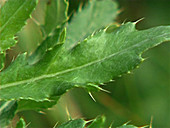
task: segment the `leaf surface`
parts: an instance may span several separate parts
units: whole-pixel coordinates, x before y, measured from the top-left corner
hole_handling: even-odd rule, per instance
[[[82,119],[74,119],[76,120],[71,120],[65,123],[64,123],[57,127],[58,128],[84,128],[86,123],[87,122]]]
[[[94,122],[86,121],[82,119],[69,120],[69,121],[62,124],[57,127],[58,128],[85,128],[85,127],[87,124],[87,128],[104,128],[105,119],[107,119],[103,116],[100,116],[96,118],[92,121]],[[123,124],[125,125],[123,125],[119,127],[116,128],[146,128],[146,126],[142,127],[137,127],[133,125]]]
[[[17,105],[16,101],[6,101],[8,102],[4,101],[0,101],[0,127],[4,128],[5,127],[9,124],[13,117],[14,117],[16,109],[17,109]]]
[[[65,0],[49,0],[47,3],[46,11],[45,20],[45,24],[43,26],[45,33],[48,36],[58,25],[58,27],[67,20],[68,3],[66,0]]]
[[[44,55],[45,55],[47,51],[53,49],[53,47],[57,45],[61,45],[65,40],[66,33],[65,32],[65,28],[63,31],[63,27],[58,27],[60,28],[56,28],[51,36],[49,36],[42,42],[28,59],[29,64],[31,64],[31,65],[36,63],[41,59],[42,59]]]
[[[17,102],[18,106],[17,108],[17,112],[27,110],[31,110],[42,111],[48,108],[50,108],[56,104],[59,98],[60,97],[53,97],[49,99],[49,100],[41,102],[37,102],[33,100],[21,100]]]
[[[36,5],[36,0],[8,0],[0,10],[0,51],[2,52],[9,48],[9,47],[14,46],[14,45],[16,42],[14,39],[14,35],[19,31],[20,31],[23,26],[25,25],[26,21],[30,16],[31,12],[32,12]]]
[[[67,29],[67,36],[65,45],[66,45],[68,49],[71,47],[73,47],[79,41],[81,41],[94,31],[106,26],[113,22],[118,14],[117,3],[111,0],[91,0],[93,1],[89,1],[89,3],[86,7],[82,9],[80,6],[79,11],[79,12],[73,15],[73,17],[71,21],[72,22],[68,24]]]
[[[5,70],[0,73],[0,81],[1,79],[0,88],[0,95],[1,99],[30,99],[38,101],[48,100],[52,96],[60,96],[75,85],[80,87],[84,87],[90,83],[97,84],[108,82],[118,76],[128,72],[133,69],[140,64],[143,60],[141,56],[142,53],[150,48],[154,47],[162,42],[170,40],[170,26],[162,26],[144,30],[139,31],[135,29],[135,23],[129,22],[116,28],[110,30],[110,26],[107,30],[102,30],[98,32],[94,35],[89,37],[80,43],[70,50],[66,50],[65,46],[56,47],[52,50],[48,51],[41,61],[33,65],[29,65],[26,58],[26,54],[22,54],[18,56],[16,60]]]
[[[63,43],[65,40],[65,35],[64,24],[66,23],[63,23],[67,20],[68,2],[65,0],[51,0],[53,1],[48,1],[45,3],[46,7],[45,24],[41,26],[43,34],[43,40],[42,42],[33,53],[29,58],[29,64],[34,64],[38,62],[45,54],[47,50],[52,49],[58,43]]]

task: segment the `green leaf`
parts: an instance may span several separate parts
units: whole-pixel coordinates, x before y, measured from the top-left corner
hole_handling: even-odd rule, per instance
[[[82,119],[74,119],[76,120],[71,120],[65,123],[64,123],[57,127],[58,128],[84,128],[86,123],[87,122]]]
[[[16,128],[26,128],[26,124],[23,118],[19,118],[21,119],[17,122]]]
[[[71,21],[72,22],[68,24],[67,31],[67,36],[65,45],[66,45],[68,49],[71,47],[73,47],[78,41],[82,41],[85,38],[90,34],[96,30],[106,26],[107,25],[108,25],[114,21],[118,13],[117,4],[117,3],[111,0],[93,0],[88,2],[90,3],[82,10],[80,6],[79,11],[79,12],[73,15],[73,17]]]
[[[110,30],[110,26],[107,30],[101,30],[94,35],[89,37],[80,43],[70,50],[66,50],[64,45],[59,47],[57,46],[52,50],[48,51],[41,61],[33,65],[29,65],[26,58],[26,54],[22,54],[18,56],[14,62],[5,70],[0,73],[0,91],[1,91],[0,95],[1,99],[30,99],[38,101],[42,101],[47,100],[52,96],[60,96],[75,85],[84,86],[88,85],[89,83],[98,84],[108,82],[112,79],[118,76],[128,72],[133,69],[140,64],[143,60],[141,56],[142,53],[150,48],[154,47],[162,42],[170,40],[170,26],[165,26],[155,27],[150,29],[144,30],[139,31],[135,29],[135,23],[129,22],[119,27],[112,30]]]
[[[119,127],[116,128],[146,128],[146,126],[142,127],[136,127],[138,126],[124,124],[125,125],[123,125]]]
[[[41,27],[44,34],[43,40],[42,42],[29,58],[28,62],[30,63],[28,64],[34,64],[36,63],[45,55],[46,51],[50,50],[51,49],[58,43],[63,43],[65,40],[65,28],[63,31],[64,25],[65,20],[66,22],[67,16],[68,6],[68,2],[65,0],[52,0],[54,1],[49,1],[45,3],[47,7],[46,6],[45,24],[42,26]]]
[[[68,3],[66,0],[48,0],[47,5],[45,20],[45,24],[43,26],[44,30],[46,35],[49,35],[58,25],[58,27],[67,20]]]
[[[36,5],[36,0],[8,0],[2,7],[0,10],[0,51],[2,52],[4,51],[10,47],[15,45],[16,41],[14,40],[14,36],[17,32],[21,30],[21,28],[25,25],[26,21],[30,16],[31,12],[32,12]]]
[[[15,114],[15,112],[17,108],[17,103],[14,101],[10,101],[4,102],[6,101],[0,101],[0,127],[4,128],[4,127],[8,125],[14,116]]]
[[[58,126],[57,128],[85,128],[86,125],[88,125],[87,128],[104,128],[105,120],[106,118],[104,116],[100,116],[96,118],[93,120],[93,122],[82,120],[84,119],[79,119],[71,120]],[[146,126],[142,127],[137,127],[133,125],[129,125],[125,124],[119,127],[116,128],[146,128]]]
[[[50,100],[39,102],[37,102],[33,100],[21,100],[16,103],[18,103],[17,112],[27,110],[32,110],[41,111],[45,109],[50,108],[56,104],[59,98],[60,97],[54,97],[50,98]]]
[[[65,40],[66,32],[65,28],[63,31],[63,25],[62,27],[56,28],[52,35],[47,37],[40,45],[35,51],[28,59],[29,64],[31,65],[37,63],[40,59],[44,58],[43,57],[46,53],[46,51],[51,50],[55,45],[59,45],[59,44],[61,45]]]
[[[91,124],[87,126],[89,127],[86,128],[104,128],[105,120],[106,120],[105,116],[100,116],[96,118],[95,118]]]

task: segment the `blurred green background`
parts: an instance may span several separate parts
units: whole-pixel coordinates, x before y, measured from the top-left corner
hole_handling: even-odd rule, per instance
[[[143,54],[143,58],[147,58],[145,62],[141,64],[139,69],[135,69],[131,74],[125,75],[120,78],[115,79],[115,81],[104,86],[103,88],[110,91],[111,93],[100,92],[92,93],[96,101],[95,103],[85,90],[77,88],[71,90],[62,96],[57,105],[43,113],[39,113],[34,111],[29,111],[21,112],[17,115],[23,117],[28,124],[29,122],[28,128],[51,128],[58,122],[59,124],[68,120],[67,111],[68,111],[73,119],[76,118],[92,119],[99,115],[105,115],[107,119],[106,122],[106,128],[112,123],[113,127],[119,126],[128,121],[132,121],[130,123],[140,126],[145,125],[150,123],[152,116],[153,118],[153,128],[170,128],[170,43],[163,43],[163,44]],[[117,22],[121,23],[126,21],[135,21],[140,19],[144,17],[145,19],[138,23],[137,26],[138,29],[145,29],[156,26],[161,25],[170,25],[170,0],[117,0],[121,12],[117,18]],[[38,44],[42,40],[39,31],[40,31],[36,24],[32,20],[28,20],[27,26],[18,34],[19,42],[16,47],[9,51],[8,52],[7,60],[7,65],[13,57],[19,53],[27,51],[29,53],[34,50]],[[33,17],[38,17],[35,21],[43,22],[42,18],[43,16],[43,3],[46,0],[42,0],[36,10],[40,14],[34,13]],[[69,14],[72,14],[77,8],[81,2],[85,2],[88,0],[69,0],[70,3]]]

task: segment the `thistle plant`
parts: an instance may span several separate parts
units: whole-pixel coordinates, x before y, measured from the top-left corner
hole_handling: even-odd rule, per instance
[[[102,0],[104,1],[95,0],[89,1],[84,7],[80,6],[77,12],[73,13],[71,19],[68,15],[68,1],[64,0],[54,0],[45,2],[34,0],[7,0],[4,4],[1,3],[0,10],[0,63],[1,67],[0,78],[0,126],[3,128],[9,125],[15,114],[23,110],[31,110],[42,111],[55,105],[61,96],[66,92],[72,88],[78,87],[86,89],[90,94],[94,91],[102,91],[105,89],[102,89],[103,84],[113,80],[117,77],[130,72],[137,67],[143,62],[142,53],[153,47],[170,40],[170,26],[160,26],[144,30],[136,30],[136,25],[140,20],[135,22],[117,23],[115,19],[119,13],[118,5],[115,1],[109,0]],[[5,66],[5,61],[6,51],[16,45],[18,39],[22,38],[21,32],[27,24],[27,20],[30,20],[36,24],[40,31],[41,39],[38,46],[35,47],[35,50],[30,53],[27,52],[18,54],[16,58],[12,60],[9,66]],[[100,128],[104,127],[105,116],[99,116],[90,122],[83,119],[72,119],[57,128],[81,128],[85,127],[90,128]],[[37,6],[41,3],[45,7],[44,12],[43,23],[40,23],[36,18],[36,12]],[[22,117],[15,127],[18,128],[23,128],[27,126]],[[134,126],[126,124],[118,128],[137,128]]]

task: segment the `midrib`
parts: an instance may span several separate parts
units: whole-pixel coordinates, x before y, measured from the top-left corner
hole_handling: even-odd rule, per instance
[[[69,69],[55,73],[51,73],[51,74],[44,75],[37,77],[21,81],[19,81],[11,83],[5,84],[0,86],[0,89],[8,88],[9,87],[16,86],[21,84],[30,83],[38,80],[42,80],[42,79],[55,77],[69,72],[84,68],[92,65],[103,61],[107,59],[109,59],[115,56],[115,55],[125,53],[126,51],[135,47],[139,47],[142,44],[148,41],[149,40],[151,39],[147,39],[145,40],[140,42],[136,44],[126,48],[113,54],[109,55],[108,56],[103,58],[99,60],[93,61],[89,63],[83,65],[70,69]],[[156,38],[167,35],[169,34],[163,34],[161,35],[160,35],[156,37],[154,38]],[[146,49],[142,50],[143,51]]]

